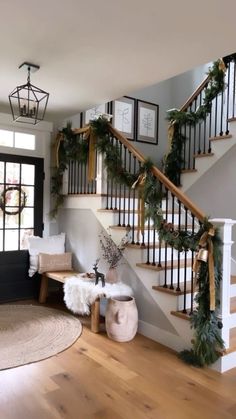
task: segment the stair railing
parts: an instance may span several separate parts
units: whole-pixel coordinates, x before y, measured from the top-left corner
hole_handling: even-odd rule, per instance
[[[182,124],[180,130],[181,133],[186,139],[183,146],[182,157],[182,172],[195,171],[195,161],[196,157],[211,154],[212,150],[210,142],[216,138],[224,137],[229,135],[229,121],[235,117],[235,98],[236,76],[236,70],[235,57],[228,56],[224,59],[227,65],[225,75],[225,88],[222,92],[218,94],[212,102],[211,110],[207,115],[203,121],[191,124],[190,126],[186,124]],[[200,106],[204,104],[204,100],[210,81],[210,77],[207,76],[185,103],[179,111],[191,112],[195,112]],[[178,184],[181,184],[180,178]]]
[[[113,211],[117,216],[117,229],[130,229],[131,245],[145,249],[146,256],[140,265],[142,267],[147,266],[156,271],[159,278],[159,284],[174,291],[178,294],[183,294],[183,303],[179,308],[185,313],[194,311],[194,275],[192,269],[195,253],[191,251],[179,252],[165,242],[158,239],[158,233],[150,216],[146,221],[143,231],[140,227],[139,219],[140,215],[140,199],[138,188],[133,189],[125,185],[118,183],[107,175],[104,195],[105,209]],[[172,225],[179,231],[188,231],[192,234],[196,233],[205,218],[205,214],[156,167],[152,165],[151,172],[163,197],[160,205],[164,220]],[[107,139],[116,149],[122,161],[123,169],[136,177],[146,160],[144,156],[118,131],[109,124]],[[68,175],[68,193],[73,194],[96,193],[96,186],[90,187],[88,180],[88,164],[82,168],[72,159],[69,166]],[[78,135],[84,135],[84,128],[73,131]]]

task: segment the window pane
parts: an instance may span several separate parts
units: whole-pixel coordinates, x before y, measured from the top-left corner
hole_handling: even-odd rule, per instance
[[[5,251],[14,250],[18,250],[18,241],[19,231],[17,230],[5,230]]]
[[[0,251],[3,251],[3,230],[0,230]]]
[[[35,169],[34,165],[22,164],[21,168],[22,172],[21,173],[21,183],[23,184],[34,185]]]
[[[0,208],[0,228],[3,228],[3,212]]]
[[[34,209],[32,208],[24,208],[22,212],[21,213],[21,228],[32,228],[34,225]]]
[[[0,145],[2,146],[13,147],[13,132],[11,131],[4,130],[0,130]]]
[[[26,195],[26,207],[33,206],[34,206],[34,187],[27,186],[23,186],[25,187],[22,187],[22,191],[24,191]]]
[[[1,161],[0,164],[0,183],[3,183],[4,181],[4,162]]]
[[[28,238],[33,235],[34,232],[33,229],[22,229],[20,233],[20,249],[28,249],[29,245],[28,247]]]
[[[30,134],[15,132],[15,147],[17,148],[33,150],[35,149],[35,136],[31,134]]]
[[[7,161],[6,166],[6,183],[15,184],[19,183],[20,168],[20,164],[16,163],[8,163]],[[7,185],[6,186],[7,188]]]
[[[8,228],[18,228],[19,215],[13,215],[5,214],[5,227]],[[11,208],[10,211],[13,212],[18,210],[18,208]]]

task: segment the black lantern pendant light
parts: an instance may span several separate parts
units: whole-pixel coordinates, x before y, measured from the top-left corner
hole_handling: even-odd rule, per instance
[[[32,124],[34,125],[43,120],[45,115],[49,94],[43,90],[31,84],[30,79],[30,71],[35,72],[41,67],[27,62],[23,62],[18,68],[26,68],[28,72],[27,84],[22,85],[16,87],[9,96],[9,100],[12,114],[14,121]]]

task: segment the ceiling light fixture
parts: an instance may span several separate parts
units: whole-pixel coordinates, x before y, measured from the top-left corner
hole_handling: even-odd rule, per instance
[[[45,115],[49,94],[43,90],[31,84],[30,79],[30,71],[34,72],[41,68],[37,65],[25,62],[18,67],[21,68],[27,69],[28,72],[27,83],[23,85],[18,86],[10,93],[9,98],[10,105],[13,118],[14,121],[32,124],[34,125],[43,120]]]

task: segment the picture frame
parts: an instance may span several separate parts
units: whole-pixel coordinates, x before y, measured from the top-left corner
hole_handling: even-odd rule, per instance
[[[128,96],[124,96],[120,98],[113,101],[111,108],[111,112],[113,116],[112,121],[112,126],[118,130],[128,139],[134,141],[135,137],[135,115],[136,99]]]
[[[158,144],[158,134],[159,112],[159,105],[141,100],[137,100],[137,142],[149,143],[154,145]]]
[[[108,103],[104,103],[104,104],[97,105],[94,107],[82,112],[82,122],[81,120],[82,126],[84,126],[90,122],[88,121],[93,120],[93,118],[102,113],[108,113]]]

